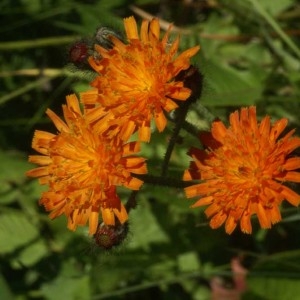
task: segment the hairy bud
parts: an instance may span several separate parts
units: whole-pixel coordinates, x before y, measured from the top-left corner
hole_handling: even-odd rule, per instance
[[[101,248],[105,250],[109,250],[115,247],[120,245],[125,239],[128,233],[128,224],[126,221],[126,223],[113,226],[105,225],[104,223],[100,223],[94,236],[95,243]]]

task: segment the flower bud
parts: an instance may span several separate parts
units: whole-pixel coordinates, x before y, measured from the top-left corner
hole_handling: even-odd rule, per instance
[[[94,40],[95,44],[98,44],[104,48],[108,50],[113,48],[113,43],[110,38],[111,37],[113,36],[117,38],[122,41],[123,39],[121,35],[112,29],[108,27],[104,27],[104,26],[98,28],[94,36]]]
[[[197,67],[191,65],[188,69],[180,71],[175,78],[176,81],[181,81],[183,82],[185,87],[189,88],[191,90],[191,94],[187,101],[192,102],[194,102],[201,97],[203,85],[203,79],[204,77]]]
[[[103,223],[99,223],[97,230],[93,237],[94,237],[95,243],[101,248],[105,250],[109,250],[115,247],[120,245],[125,239],[128,233],[128,224],[127,222],[123,224],[119,224],[114,226],[106,225]]]
[[[77,41],[70,46],[68,52],[68,61],[77,68],[80,69],[87,70],[87,69],[91,70],[91,68],[88,62],[88,57],[93,54],[93,49],[92,51],[90,43],[88,40],[82,39],[78,41]]]

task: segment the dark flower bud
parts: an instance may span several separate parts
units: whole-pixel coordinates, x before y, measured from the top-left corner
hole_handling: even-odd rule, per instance
[[[116,226],[105,225],[104,223],[100,223],[98,226],[97,230],[93,237],[94,237],[95,243],[101,248],[105,250],[109,250],[121,244],[125,239],[128,233],[128,224],[127,222],[123,224],[114,225]]]
[[[92,56],[99,61],[101,60],[101,56],[95,49],[95,45],[99,45],[108,50],[113,48],[113,43],[111,40],[112,35],[122,41],[123,39],[121,35],[112,29],[108,27],[99,27],[96,32],[92,38],[84,38],[80,40],[75,42],[69,47],[68,52],[68,60],[71,65],[76,69],[83,70],[88,70],[93,71],[88,61],[88,57]]]
[[[186,100],[189,102],[194,102],[201,97],[203,85],[203,75],[199,70],[199,69],[192,65],[188,68],[188,69],[180,71],[175,78],[176,81],[181,81],[183,82],[185,87],[191,89],[191,94],[189,98]]]
[[[121,35],[112,29],[108,27],[99,27],[96,32],[94,36],[94,40],[95,44],[98,44],[104,48],[108,50],[113,48],[113,42],[111,41],[111,37],[113,36],[117,38],[122,41],[123,41],[123,39]]]
[[[91,68],[88,62],[88,57],[93,54],[93,50],[92,49],[89,41],[84,39],[83,39],[74,43],[69,47],[68,52],[68,61],[77,68],[80,69],[86,70],[87,69],[91,69]]]

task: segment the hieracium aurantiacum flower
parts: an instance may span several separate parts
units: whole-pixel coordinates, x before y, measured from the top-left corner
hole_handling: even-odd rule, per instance
[[[75,95],[69,95],[67,99],[67,104],[63,105],[64,121],[48,108],[46,113],[53,122],[58,130],[57,134],[36,130],[31,146],[42,155],[33,155],[29,157],[29,161],[41,166],[26,172],[29,177],[38,177],[40,184],[48,186],[48,190],[42,193],[40,201],[47,211],[51,211],[50,218],[55,218],[64,214],[68,219],[68,228],[74,230],[80,225],[84,225],[89,221],[89,234],[95,234],[99,222],[109,225],[115,225],[117,220],[118,224],[122,224],[128,220],[127,212],[116,191],[116,187],[123,186],[133,190],[138,190],[143,182],[131,174],[142,174],[147,172],[144,158],[134,155],[140,150],[139,142],[132,142],[126,143],[118,138],[111,139],[97,133],[85,117],[85,112],[81,111],[79,102]]]
[[[185,171],[184,180],[199,179],[200,183],[190,186],[185,189],[187,197],[200,197],[192,207],[207,206],[205,213],[210,219],[210,226],[218,229],[224,222],[226,233],[231,234],[238,224],[243,232],[252,233],[251,216],[256,215],[262,228],[270,228],[272,224],[279,222],[281,218],[280,205],[285,200],[297,207],[300,202],[300,195],[283,183],[290,182],[300,183],[300,173],[296,171],[300,166],[300,158],[292,155],[293,151],[300,146],[300,138],[295,136],[293,130],[280,137],[287,125],[288,120],[284,118],[277,121],[272,125],[269,116],[265,117],[259,124],[257,120],[255,106],[248,108],[242,108],[240,112],[236,111],[230,115],[230,125],[227,129],[221,120],[213,122],[211,132],[199,136],[206,149],[202,150],[193,147],[188,154],[194,159],[189,169]]]
[[[99,74],[91,84],[96,89],[82,93],[82,101],[90,111],[88,115],[91,121],[95,123],[95,129],[100,133],[106,130],[109,123],[111,132],[115,132],[124,141],[128,140],[133,133],[138,131],[139,141],[149,141],[151,136],[150,124],[153,119],[158,130],[163,131],[167,123],[165,112],[170,112],[178,107],[177,101],[186,101],[191,93],[190,89],[184,86],[184,82],[174,79],[179,72],[190,68],[190,59],[199,51],[199,46],[193,47],[176,56],[179,45],[178,36],[173,42],[169,42],[170,28],[160,40],[160,28],[158,18],[151,21],[143,20],[139,35],[137,24],[133,17],[123,19],[128,43],[122,41],[113,34],[110,38],[113,45],[113,49],[107,49],[98,45],[94,46],[99,55],[90,57],[89,61],[94,70]]]

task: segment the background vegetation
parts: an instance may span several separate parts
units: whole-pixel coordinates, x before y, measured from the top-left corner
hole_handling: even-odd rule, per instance
[[[239,257],[242,263],[249,271],[247,278],[247,290],[242,299],[281,300],[300,299],[300,211],[287,205],[282,208],[283,221],[267,231],[259,228],[255,219],[253,235],[245,235],[237,231],[230,236],[224,233],[224,228],[211,230],[201,209],[191,210],[182,190],[145,185],[138,195],[138,206],[130,215],[129,236],[119,248],[109,252],[99,249],[83,227],[73,233],[67,230],[65,217],[50,221],[38,201],[42,189],[36,182],[25,177],[24,172],[32,167],[27,161],[34,129],[55,130],[43,113],[48,106],[59,114],[67,94],[88,89],[89,74],[68,72],[68,45],[82,36],[92,36],[99,25],[110,25],[122,30],[122,18],[134,14],[139,21],[142,13],[149,13],[175,25],[181,32],[181,50],[200,44],[201,52],[193,61],[204,75],[204,91],[200,101],[212,115],[225,120],[229,113],[242,106],[257,105],[259,117],[269,114],[274,120],[287,116],[291,128],[299,128],[300,94],[300,6],[297,0],[196,0],[192,1],[178,0],[139,0],[135,1],[119,0],[1,0],[0,5],[0,84],[0,299],[94,300],[99,299],[211,299],[210,281],[217,275],[232,287],[230,264],[232,257]],[[154,172],[165,151],[169,130],[162,135],[154,134],[151,144],[145,146],[144,153],[148,158],[149,168]],[[194,141],[183,133],[183,143],[172,156],[171,173],[180,177],[189,160],[185,153]],[[202,122],[203,110],[196,102],[188,117],[195,125],[208,126]],[[294,185],[294,189],[300,191],[299,186]]]

